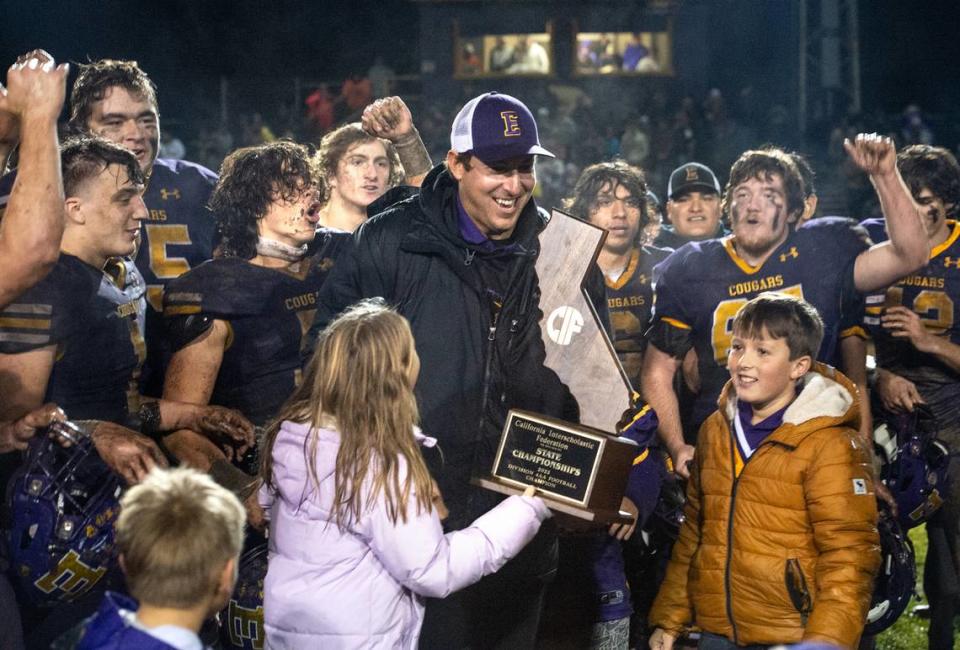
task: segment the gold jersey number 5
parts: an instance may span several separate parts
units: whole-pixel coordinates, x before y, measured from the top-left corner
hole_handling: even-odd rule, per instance
[[[189,263],[183,257],[170,257],[167,253],[167,245],[188,245],[192,243],[187,226],[183,224],[146,224],[147,239],[149,243],[149,258],[150,268],[156,278],[166,280],[178,277],[190,269]],[[162,311],[163,293],[163,285],[149,285],[147,293],[148,302],[157,311]]]

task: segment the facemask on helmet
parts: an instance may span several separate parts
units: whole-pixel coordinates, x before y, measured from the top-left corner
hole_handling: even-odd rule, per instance
[[[103,462],[90,439],[68,423],[57,423],[55,428],[64,430],[61,437],[71,441],[71,446],[65,447],[48,435],[38,435],[30,442],[24,462],[11,479],[7,491],[10,525],[6,540],[13,578],[20,597],[33,605],[46,606],[75,599],[106,584],[105,576],[119,575],[114,546],[114,524],[119,512],[120,478]]]
[[[948,470],[950,453],[945,444],[935,438],[936,425],[932,415],[925,408],[919,408],[912,413],[897,416],[886,424],[895,431],[899,445],[893,457],[882,469],[881,477],[898,503],[898,522],[904,531],[925,522],[940,508],[947,493],[949,477]]]
[[[882,561],[874,586],[874,591],[864,630],[864,635],[876,635],[891,626],[904,611],[913,595],[916,581],[916,573],[914,551],[911,541],[894,518],[885,513],[880,518],[878,525],[880,536]]]

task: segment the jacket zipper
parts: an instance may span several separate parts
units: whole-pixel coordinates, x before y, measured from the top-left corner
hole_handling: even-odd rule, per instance
[[[812,609],[811,599],[808,585],[798,558],[790,558],[786,561],[784,580],[789,599],[800,616],[802,626],[806,627],[809,614]]]
[[[478,424],[478,433],[477,437],[478,441],[482,439],[483,435],[483,425],[485,418],[490,386],[489,387],[493,352],[495,342],[500,311],[498,310],[493,314],[491,323],[488,330],[487,345],[487,349],[484,367],[483,387],[480,418]]]
[[[727,544],[727,555],[725,569],[725,595],[728,618],[732,627],[735,644],[739,644],[737,629],[732,610],[732,594],[730,586],[730,576],[732,556],[733,534],[733,523],[735,510],[736,496],[740,478],[746,470],[746,466],[749,462],[760,450],[764,445],[773,444],[787,446],[775,441],[765,440],[760,443],[749,457],[745,459],[739,475],[734,476],[731,494],[730,511],[728,521]],[[732,431],[728,428],[730,435],[730,455],[731,467],[735,473],[736,462],[735,453],[736,440]]]
[[[730,585],[730,576],[732,557],[733,533],[732,529],[735,509],[735,502],[739,479],[739,475],[736,474],[736,466],[735,447],[736,443],[731,434],[730,441],[730,455],[731,467],[734,475],[731,493],[730,510],[728,520],[727,547],[727,555],[725,569],[725,598],[728,618],[730,622],[733,633],[733,642],[739,646],[737,629],[732,610],[732,595]],[[744,470],[749,457],[741,470],[741,475]]]

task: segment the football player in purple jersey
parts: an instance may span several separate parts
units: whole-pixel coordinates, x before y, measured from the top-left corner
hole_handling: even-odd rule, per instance
[[[960,596],[960,464],[955,453],[960,449],[960,322],[956,318],[956,304],[960,302],[960,223],[955,219],[960,202],[960,165],[949,150],[927,145],[912,145],[899,152],[897,165],[920,208],[928,238],[929,260],[924,268],[867,297],[864,322],[872,334],[876,349],[877,373],[875,391],[878,398],[879,419],[916,410],[922,404],[934,416],[936,438],[950,447],[949,490],[941,495],[945,502],[927,524],[929,547],[924,574],[924,592],[929,599],[931,619],[928,635],[929,648],[952,648],[954,635],[953,618],[959,611],[957,601]],[[883,220],[873,219],[863,222],[874,241],[887,241],[888,229]]]
[[[71,91],[69,127],[76,132],[90,132],[129,149],[135,156],[146,183],[143,198],[147,211],[135,257],[136,266],[146,281],[148,357],[141,380],[145,394],[158,397],[162,384],[162,375],[167,353],[161,346],[160,328],[163,290],[167,283],[191,268],[212,257],[215,244],[215,224],[206,205],[216,181],[216,175],[205,167],[184,161],[158,158],[160,129],[156,86],[135,61],[105,59],[82,65]],[[22,162],[16,173],[0,178],[0,215],[7,201],[14,179],[27,172]]]
[[[683,436],[673,379],[684,356],[691,347],[697,350],[701,391],[694,408],[693,431],[713,408],[726,374],[724,367],[730,342],[732,317],[744,302],[761,292],[771,290],[792,292],[814,304],[825,322],[827,334],[819,357],[829,361],[834,357],[844,312],[857,298],[856,293],[883,287],[917,269],[926,262],[928,247],[919,210],[895,167],[896,153],[891,140],[874,135],[861,135],[844,146],[858,166],[868,173],[879,195],[892,240],[870,247],[865,233],[842,219],[818,219],[798,230],[793,226],[804,210],[803,181],[791,157],[779,148],[745,152],[732,168],[723,203],[731,218],[733,234],[727,238],[685,244],[659,266],[656,304],[642,375],[643,394],[660,416],[660,434],[671,455],[676,471],[685,477],[695,449]]]

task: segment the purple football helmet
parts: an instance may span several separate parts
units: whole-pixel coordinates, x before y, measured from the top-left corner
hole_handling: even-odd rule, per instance
[[[919,407],[912,413],[895,416],[891,423],[896,432],[899,445],[893,458],[882,470],[881,477],[898,503],[898,524],[905,531],[926,521],[939,509],[946,497],[949,479],[948,469],[950,453],[946,445],[935,438],[935,421],[925,408]]]
[[[100,458],[91,440],[70,423],[55,423],[54,433],[74,444],[66,448],[50,436],[38,435],[30,443],[24,462],[9,481],[7,497],[11,523],[7,539],[12,578],[22,599],[36,606],[50,606],[60,602],[73,600],[108,582],[104,577],[117,575],[114,540],[114,524],[119,512],[120,479]]]
[[[220,631],[222,647],[249,650],[263,650],[265,637],[263,611],[263,594],[264,580],[267,572],[268,552],[268,543],[263,540],[254,544],[241,555],[239,566],[237,583],[226,607],[220,613],[221,626]]]
[[[916,578],[915,558],[912,543],[895,518],[885,512],[881,515],[878,525],[880,535],[882,559],[881,566],[874,585],[874,590],[864,632],[867,635],[876,635],[891,626],[904,611],[914,593]]]

